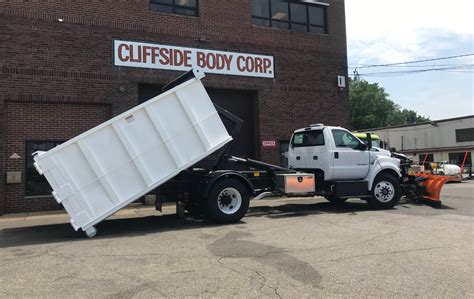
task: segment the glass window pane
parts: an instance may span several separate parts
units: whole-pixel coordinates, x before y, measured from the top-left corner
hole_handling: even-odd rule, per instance
[[[323,27],[309,26],[310,30],[310,32],[314,33],[325,34],[326,32],[324,28]]]
[[[319,146],[321,146],[325,144],[324,139],[324,135],[322,131],[323,130],[314,130],[316,131],[312,131],[300,132],[295,134],[292,141],[292,145],[295,147]]]
[[[270,22],[271,21],[262,19],[254,18],[252,19],[252,23],[258,26],[264,26],[268,27],[270,26]]]
[[[292,31],[307,32],[308,30],[307,25],[298,24],[292,23],[291,25],[291,29]]]
[[[339,130],[335,129],[337,130],[332,130],[332,133],[336,147],[344,147],[353,148],[353,149],[357,148],[360,144],[359,140],[351,134],[350,133],[343,130]]]
[[[196,0],[175,0],[175,4],[177,5],[189,7],[194,8],[196,8]]]
[[[180,8],[176,8],[175,12],[177,13],[175,14],[188,15],[192,16],[196,15],[196,11],[192,9],[186,9]]]
[[[292,3],[290,4],[291,6],[291,21],[301,23],[307,23],[307,15],[306,8],[307,6],[299,4]]]
[[[150,10],[159,12],[168,13],[172,13],[173,11],[172,6],[162,5],[158,4],[150,3]]]
[[[173,4],[173,0],[151,0],[150,3],[159,4],[167,4],[171,5]]]
[[[272,21],[272,27],[278,28],[280,29],[289,30],[289,23],[285,22],[276,21]]]
[[[268,18],[270,17],[269,12],[270,14],[269,7],[269,0],[252,0],[252,16],[258,16],[266,18]]]
[[[309,11],[309,18],[310,24],[314,25],[325,26],[325,11],[323,7],[318,7],[310,6],[308,7]]]
[[[288,20],[288,2],[283,0],[271,0],[271,13],[272,19],[284,21],[284,20]]]

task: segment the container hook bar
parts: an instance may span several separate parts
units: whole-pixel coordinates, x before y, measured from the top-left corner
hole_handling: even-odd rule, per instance
[[[163,92],[167,91],[191,79],[195,78],[199,80],[205,77],[205,75],[203,71],[199,69],[195,68],[193,68],[180,76],[174,80],[165,85],[162,89]]]

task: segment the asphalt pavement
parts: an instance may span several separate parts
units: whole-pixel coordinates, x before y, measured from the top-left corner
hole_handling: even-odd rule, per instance
[[[442,192],[443,204],[441,209],[405,201],[393,209],[385,211],[372,211],[363,201],[352,200],[339,208],[321,198],[304,199],[286,198],[253,202],[247,215],[240,223],[229,225],[216,225],[201,219],[177,219],[173,207],[166,207],[162,215],[151,208],[133,207],[124,210],[98,226],[98,235],[90,240],[72,229],[65,214],[41,213],[7,215],[0,217],[0,297],[219,297],[255,298],[266,297],[289,298],[340,297],[436,297],[465,298],[474,297],[474,236],[473,226],[474,204],[474,181],[446,185]]]

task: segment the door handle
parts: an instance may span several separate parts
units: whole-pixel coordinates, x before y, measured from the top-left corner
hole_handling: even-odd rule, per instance
[[[338,152],[334,152],[334,156],[336,160],[337,159],[339,158],[339,153]]]
[[[318,156],[313,156],[313,160],[318,160]]]
[[[301,158],[302,157],[298,156],[297,155],[296,160],[300,160]]]

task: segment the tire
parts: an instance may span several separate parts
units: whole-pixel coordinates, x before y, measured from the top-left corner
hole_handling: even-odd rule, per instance
[[[215,222],[224,224],[227,223],[233,223],[237,222],[244,217],[247,212],[249,205],[249,192],[244,183],[235,179],[225,178],[217,181],[212,187],[208,195],[207,202],[207,214]]]
[[[332,203],[337,204],[341,204],[345,203],[345,201],[349,198],[344,198],[336,197],[333,195],[324,195],[324,198]]]
[[[372,186],[371,194],[372,196],[368,199],[368,203],[372,208],[377,209],[388,209],[392,208],[397,205],[402,195],[400,183],[398,179],[392,175],[384,173],[379,173],[376,177]]]

